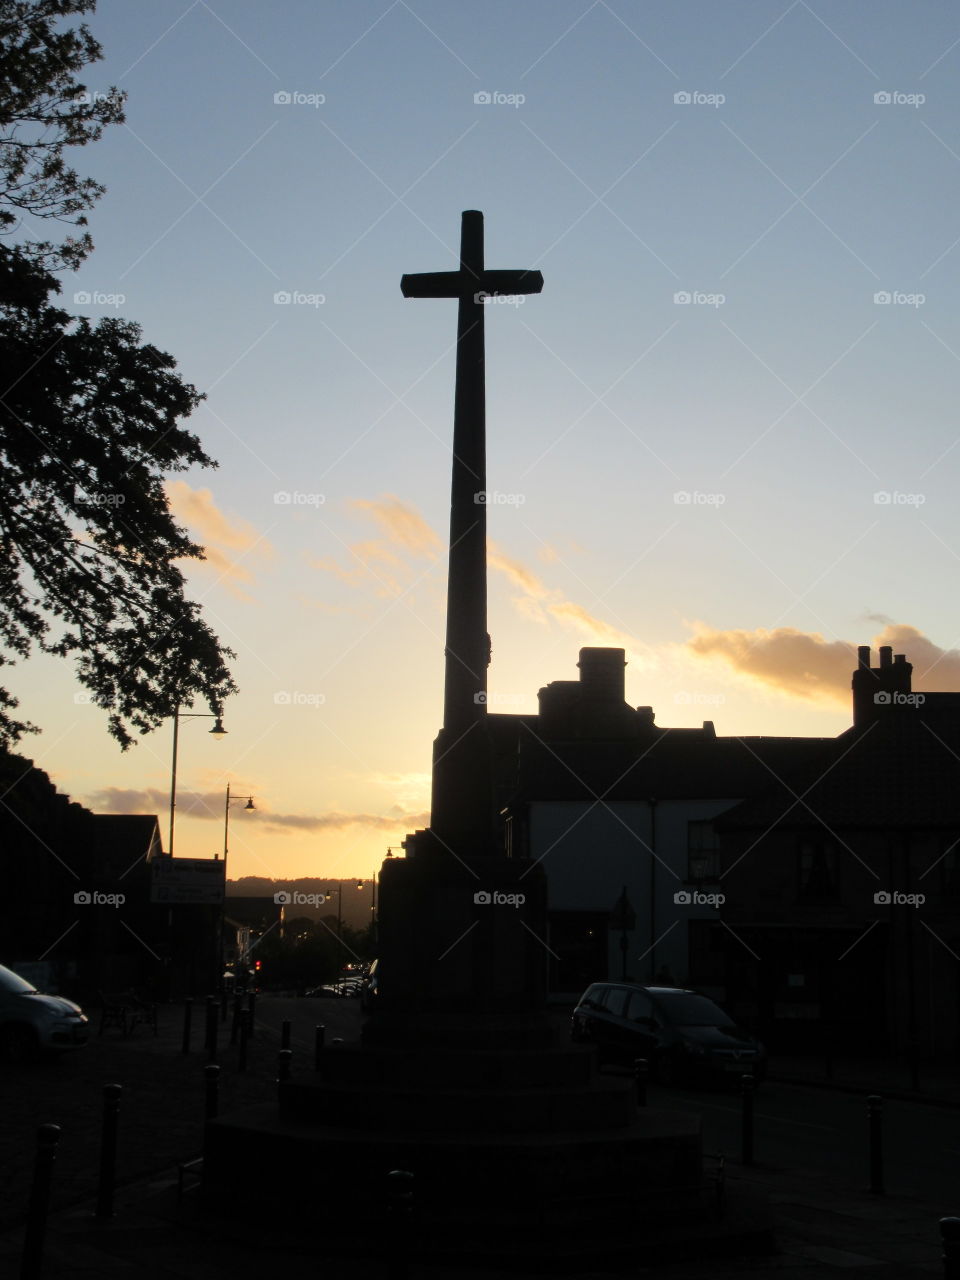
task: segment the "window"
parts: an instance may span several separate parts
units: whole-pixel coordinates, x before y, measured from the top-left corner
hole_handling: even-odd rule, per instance
[[[711,820],[698,820],[687,822],[687,881],[697,884],[709,881],[718,881],[720,876],[720,847],[719,838]]]
[[[805,840],[801,842],[799,856],[799,897],[802,902],[821,902],[835,899],[837,895],[836,864],[836,850],[832,844],[825,840]]]
[[[635,1021],[653,1018],[653,1004],[650,998],[646,993],[640,991],[631,993],[625,1016],[630,1020]]]
[[[620,987],[609,987],[603,1000],[603,1006],[606,1012],[616,1016],[623,1015],[629,993],[628,989]]]

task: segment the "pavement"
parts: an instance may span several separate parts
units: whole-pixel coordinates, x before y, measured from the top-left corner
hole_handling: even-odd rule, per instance
[[[98,1107],[85,1106],[83,1133],[86,1155],[52,1199],[40,1280],[234,1280],[238,1274],[295,1270],[323,1280],[488,1280],[506,1271],[444,1262],[441,1266],[415,1256],[362,1256],[378,1228],[367,1206],[355,1202],[346,1187],[342,1205],[318,1206],[317,1221],[299,1234],[287,1223],[234,1221],[213,1225],[199,1214],[195,1192],[178,1201],[176,1164],[199,1151],[202,1119],[199,1095],[194,1091],[183,1105],[173,1091],[180,1074],[193,1080],[202,1069],[202,1054],[178,1055],[180,1019],[172,1015],[156,1039],[145,1034],[110,1046],[109,1060],[142,1091],[149,1080],[167,1096],[172,1143],[163,1142],[164,1128],[139,1133],[137,1162],[122,1162],[113,1219],[99,1223],[93,1216],[96,1182],[96,1138]],[[960,1210],[960,1206],[900,1194],[876,1195],[814,1172],[757,1165],[746,1168],[728,1158],[725,1178],[732,1206],[740,1192],[767,1196],[773,1213],[776,1253],[645,1266],[641,1255],[626,1266],[574,1268],[563,1272],[571,1280],[663,1275],[683,1280],[732,1280],[739,1276],[810,1277],[864,1274],[876,1280],[913,1280],[944,1275],[937,1219]],[[917,1092],[903,1065],[837,1060],[829,1082],[822,1062],[782,1058],[771,1062],[771,1077],[819,1088],[829,1087],[960,1106],[960,1087],[949,1072],[922,1071]],[[243,1106],[272,1096],[276,1039],[261,1027],[253,1049],[249,1073],[237,1075],[229,1046],[220,1054],[229,1106]],[[20,1210],[10,1219],[11,1199],[5,1199],[7,1229],[0,1237],[0,1276],[18,1276],[23,1245],[25,1196],[15,1196]],[[22,1190],[32,1167],[32,1142],[27,1142],[28,1159],[14,1165],[10,1178]],[[540,1268],[510,1270],[516,1280],[545,1274]],[[238,1170],[238,1176],[269,1179],[269,1170]],[[97,1079],[97,1062],[91,1059],[85,1074]],[[44,1118],[61,1120],[56,1108]]]

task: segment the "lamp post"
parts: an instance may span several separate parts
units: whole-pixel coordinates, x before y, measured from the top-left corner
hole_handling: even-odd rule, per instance
[[[256,810],[252,796],[245,796],[231,795],[230,783],[227,782],[224,815],[223,875],[224,881],[224,893],[219,920],[219,946],[218,950],[219,978],[218,986],[222,990],[224,986],[225,960],[224,935],[226,896],[229,822],[230,806],[233,801],[246,800],[245,810]]]
[[[227,732],[223,726],[221,713],[182,713],[178,702],[174,710],[173,720],[174,724],[170,800],[169,834],[167,856],[173,857],[174,849],[174,839],[179,725],[180,719],[199,718],[214,718],[215,724],[209,732],[215,736],[215,740],[220,741]]]

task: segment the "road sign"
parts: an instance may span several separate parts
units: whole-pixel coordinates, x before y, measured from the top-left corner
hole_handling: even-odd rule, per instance
[[[225,883],[225,862],[219,859],[174,858],[163,856],[152,858],[151,902],[167,904],[200,904],[219,905],[224,901]]]

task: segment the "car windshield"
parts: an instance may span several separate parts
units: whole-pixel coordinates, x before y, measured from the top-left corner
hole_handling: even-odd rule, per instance
[[[657,995],[657,1003],[671,1024],[677,1026],[701,1026],[724,1027],[733,1025],[732,1020],[720,1007],[706,997],[691,993],[677,992]]]
[[[36,994],[36,988],[31,984],[12,971],[0,965],[0,993],[9,994]]]

